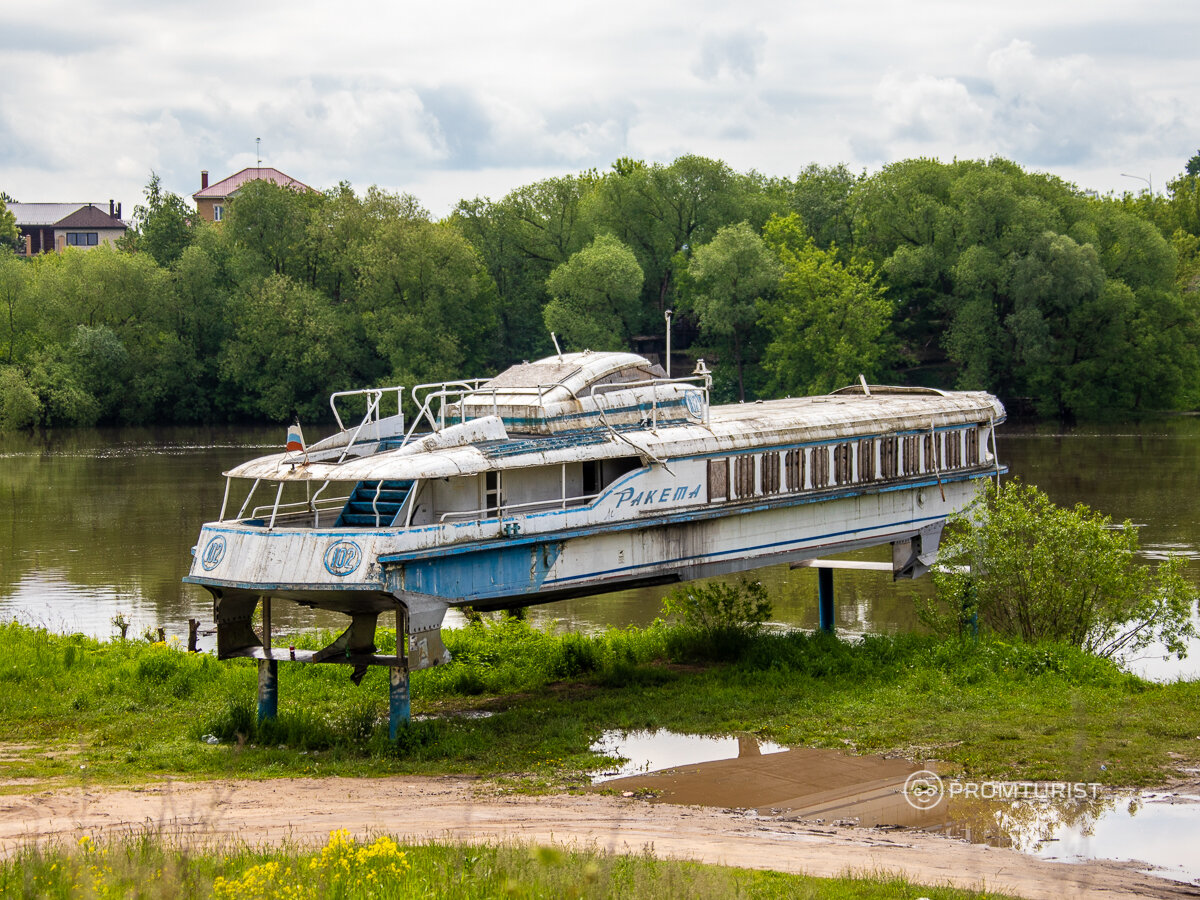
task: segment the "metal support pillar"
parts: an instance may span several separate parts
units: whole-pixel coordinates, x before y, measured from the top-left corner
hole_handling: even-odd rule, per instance
[[[265,659],[258,662],[258,702],[257,715],[259,723],[277,717],[278,697],[278,664],[274,659]],[[262,599],[263,618],[262,639],[263,648],[269,652],[271,647],[271,598],[265,595]]]
[[[259,722],[276,718],[278,702],[278,664],[276,660],[258,660],[258,702],[257,713]]]
[[[389,738],[394,741],[397,737],[401,725],[407,725],[411,718],[409,687],[409,674],[406,666],[391,666],[390,674],[389,704],[390,708],[389,729]]]
[[[407,725],[411,720],[409,684],[409,673],[407,661],[408,635],[408,618],[406,606],[397,605],[395,616],[396,642],[396,654],[399,665],[390,667],[389,690],[389,739],[395,741],[402,724]]]
[[[834,603],[833,572],[832,568],[822,567],[818,569],[818,588],[819,626],[820,630],[832,634],[834,630]]]

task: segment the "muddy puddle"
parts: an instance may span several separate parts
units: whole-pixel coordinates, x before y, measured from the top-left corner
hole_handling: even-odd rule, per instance
[[[1182,793],[1112,791],[1093,784],[972,782],[940,778],[932,766],[897,757],[855,756],[831,750],[783,747],[746,734],[720,738],[643,731],[606,733],[591,748],[615,760],[592,775],[595,788],[644,795],[660,802],[749,810],[758,815],[830,825],[922,830],[1062,861],[1105,859],[1143,863],[1149,873],[1200,885],[1200,859],[1194,850],[1200,829],[1200,797]]]

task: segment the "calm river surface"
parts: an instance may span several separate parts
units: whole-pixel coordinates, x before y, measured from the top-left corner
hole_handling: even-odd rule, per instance
[[[172,428],[62,431],[43,435],[0,435],[0,615],[60,631],[80,631],[103,637],[113,634],[112,617],[121,612],[132,622],[131,637],[158,626],[186,638],[188,618],[211,622],[211,607],[204,590],[181,584],[200,525],[218,515],[224,487],[221,471],[247,458],[278,450],[282,429]],[[1064,430],[1053,426],[1003,426],[999,442],[1001,459],[1014,475],[1043,488],[1059,504],[1085,503],[1120,520],[1129,519],[1140,526],[1142,548],[1150,559],[1174,552],[1188,557],[1188,576],[1200,584],[1200,418],[1182,417],[1144,423]],[[838,626],[844,632],[894,631],[916,626],[912,594],[929,590],[928,580],[893,583],[886,573],[837,570],[835,574]],[[663,588],[623,592],[535,607],[530,619],[585,629],[648,623],[658,614]],[[779,623],[810,628],[817,625],[815,571],[773,566],[755,573],[771,590]],[[1154,654],[1132,663],[1136,670],[1157,678],[1200,676],[1200,643],[1181,665]],[[342,627],[343,620],[278,603],[274,619],[285,631],[319,626]],[[865,559],[888,559],[885,548],[857,555]]]

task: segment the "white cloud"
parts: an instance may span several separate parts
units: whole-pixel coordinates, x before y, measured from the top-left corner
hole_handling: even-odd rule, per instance
[[[757,28],[723,33],[719,35],[709,34],[703,38],[698,59],[693,67],[695,74],[706,80],[713,81],[724,75],[735,78],[752,78],[756,75],[766,43],[766,36]]]
[[[129,209],[154,168],[169,189],[189,195],[202,167],[218,178],[254,160],[254,137],[263,137],[264,160],[319,188],[340,181],[413,191],[437,214],[445,213],[459,197],[500,193],[539,177],[607,166],[622,154],[664,161],[686,152],[720,157],[736,168],[790,176],[810,162],[873,167],[905,156],[1007,156],[1104,190],[1129,186],[1119,172],[1150,172],[1162,184],[1198,147],[1200,55],[1187,53],[1179,35],[1195,31],[1200,11],[1164,0],[1148,0],[1136,9],[1115,0],[1094,0],[1087,8],[1014,0],[1001,9],[937,0],[901,4],[853,0],[834,6],[810,0],[644,4],[618,0],[594,11],[542,0],[507,6],[473,0],[411,8],[352,0],[335,6],[306,0],[249,4],[218,0],[201,6],[133,0],[83,6],[8,4],[0,11],[0,188],[25,200],[123,199]]]

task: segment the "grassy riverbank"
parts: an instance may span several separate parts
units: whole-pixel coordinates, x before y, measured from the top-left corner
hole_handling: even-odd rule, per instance
[[[315,851],[291,847],[259,850],[242,845],[206,850],[179,847],[152,834],[101,845],[84,835],[74,848],[30,848],[0,863],[0,897],[209,897],[225,900],[267,897],[316,898],[444,897],[464,899],[502,897],[531,898],[678,898],[723,900],[727,898],[825,898],[829,900],[907,900],[918,895],[935,900],[999,898],[1003,895],[940,887],[920,887],[900,878],[849,877],[829,879],[656,859],[651,855],[612,855],[593,850],[569,852],[517,844],[499,846],[437,843],[404,847],[384,835],[358,844],[345,832],[334,832],[325,848]]]
[[[355,688],[345,666],[280,665],[280,718],[264,727],[255,724],[256,667],[249,661],[219,662],[210,656],[137,641],[98,642],[80,635],[58,636],[12,623],[0,627],[0,775],[12,792],[34,784],[123,783],[166,776],[185,777],[468,773],[516,779],[530,787],[582,785],[600,760],[587,748],[605,729],[666,729],[690,733],[752,732],[785,744],[893,752],[945,762],[953,771],[975,778],[1051,779],[1129,785],[1163,783],[1184,767],[1200,765],[1200,682],[1153,685],[1071,648],[994,642],[962,643],[904,634],[847,642],[822,635],[765,633],[745,641],[735,662],[713,662],[731,648],[712,647],[687,629],[666,626],[557,637],[512,620],[447,633],[455,663],[413,675],[414,722],[394,745],[387,741],[385,670],[373,671]]]

